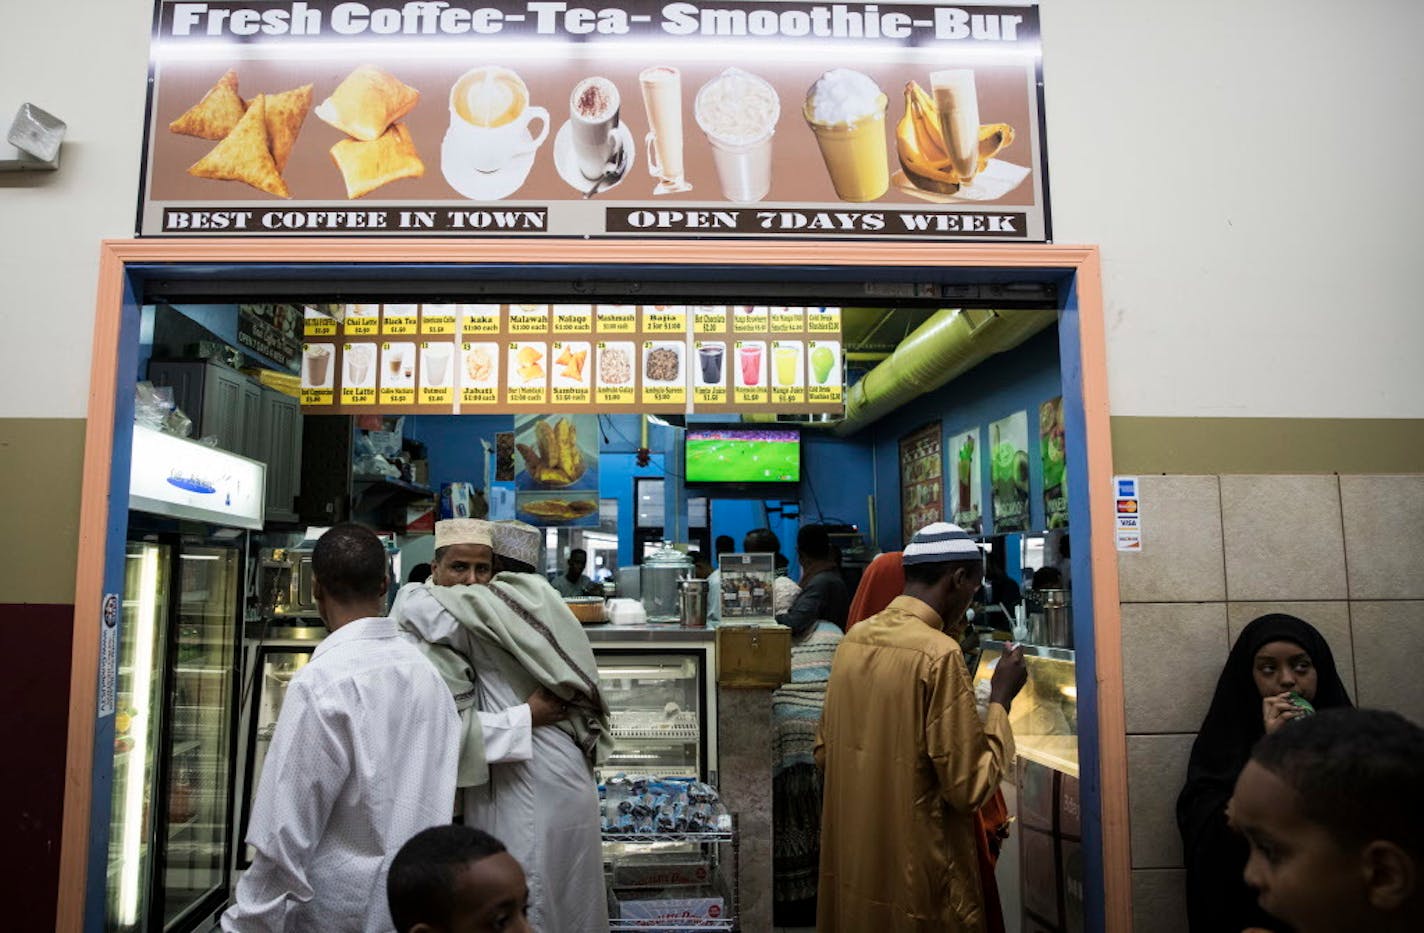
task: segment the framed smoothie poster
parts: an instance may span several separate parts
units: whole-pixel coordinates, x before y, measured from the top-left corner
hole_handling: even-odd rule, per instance
[[[1068,527],[1068,511],[1065,438],[1062,397],[1058,396],[1041,404],[1039,408],[1039,439],[1044,488],[1045,526],[1048,530]]]
[[[990,463],[993,527],[994,534],[1028,530],[1030,519],[1030,468],[1028,448],[1028,427],[1027,413],[1021,411],[990,424]]]
[[[952,436],[949,443],[950,468],[954,476],[953,494],[950,514],[953,522],[967,532],[974,534],[982,534],[983,526],[982,503],[980,427]]]
[[[534,0],[482,0],[477,4],[366,0],[157,0],[137,230],[140,236],[559,236],[931,240],[1042,242],[1050,239],[1038,5],[1028,3],[957,5],[918,0],[895,3],[669,3],[664,0],[605,0],[594,8]]]
[[[926,525],[944,520],[944,505],[942,463],[941,423],[936,421],[902,438],[900,442],[900,465],[902,522],[901,526],[903,543],[907,544],[915,532]]]

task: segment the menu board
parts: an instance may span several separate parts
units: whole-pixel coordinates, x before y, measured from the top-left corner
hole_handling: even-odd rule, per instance
[[[844,408],[844,371],[839,308],[809,307],[515,304],[354,304],[337,307],[333,315],[307,308],[302,343],[302,405],[307,413],[436,414],[647,412],[736,414],[754,412],[839,414]]]
[[[906,545],[915,532],[930,524],[944,520],[941,424],[936,421],[900,439],[900,469],[901,477],[902,539]]]

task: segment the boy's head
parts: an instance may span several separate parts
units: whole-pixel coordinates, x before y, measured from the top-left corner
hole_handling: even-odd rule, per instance
[[[405,843],[391,862],[387,882],[388,903],[397,933],[491,933],[495,931],[527,933],[527,888],[522,868],[497,839],[477,829],[455,825],[444,825],[423,830]]]
[[[1229,809],[1231,821],[1251,844],[1244,880],[1258,891],[1261,907],[1301,933],[1367,930],[1424,929],[1424,803],[1417,790],[1424,785],[1424,730],[1395,713],[1343,708],[1322,711],[1263,737],[1240,776]]]

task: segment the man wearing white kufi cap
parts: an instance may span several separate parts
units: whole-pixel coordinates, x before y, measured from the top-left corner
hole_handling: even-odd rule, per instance
[[[441,673],[461,715],[462,733],[456,785],[462,796],[465,823],[498,837],[524,869],[528,887],[530,925],[541,932],[607,930],[608,924],[596,783],[592,767],[605,759],[612,745],[608,706],[599,692],[597,666],[586,633],[548,581],[535,572],[504,572],[490,576],[497,556],[504,570],[514,569],[507,561],[537,562],[539,533],[533,526],[458,519],[437,523],[435,558],[429,583],[403,586],[391,613]]]
[[[493,525],[481,519],[457,518],[437,522],[435,529],[435,547],[430,583],[441,586],[487,584],[493,576]]]
[[[820,933],[882,929],[983,933],[985,916],[974,834],[975,814],[998,788],[1016,754],[1007,709],[1027,678],[1021,648],[1000,659],[993,676],[987,722],[980,723],[972,685],[958,642],[966,611],[983,578],[983,555],[971,537],[955,525],[940,522],[919,530],[903,552],[905,588],[885,610],[854,626],[842,640],[834,659],[814,755],[825,776],[817,925]]]

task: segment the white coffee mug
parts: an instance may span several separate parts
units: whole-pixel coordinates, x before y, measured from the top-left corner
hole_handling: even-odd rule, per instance
[[[464,163],[478,172],[493,173],[503,169],[516,159],[534,152],[548,136],[549,116],[546,108],[529,106],[529,90],[520,77],[511,69],[490,65],[473,69],[460,77],[452,87],[449,100],[450,122],[447,138],[456,145]],[[531,134],[531,123],[541,121],[537,135]]]

